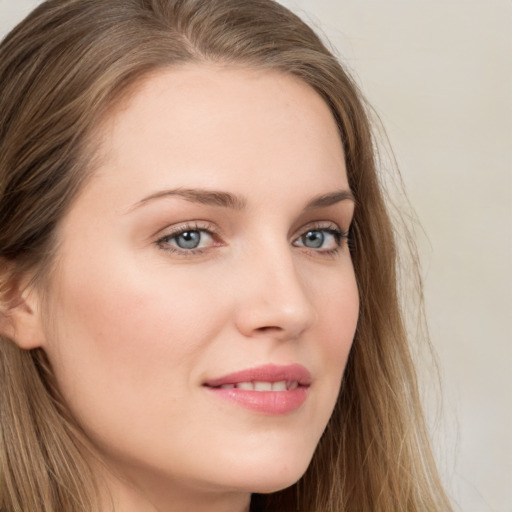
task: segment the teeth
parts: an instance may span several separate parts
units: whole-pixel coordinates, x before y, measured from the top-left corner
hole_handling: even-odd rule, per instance
[[[272,391],[272,383],[268,382],[254,382],[254,390],[257,391]]]
[[[279,392],[296,389],[299,385],[297,381],[284,381],[270,382],[257,381],[253,382],[242,382],[235,384],[227,384],[219,386],[222,389],[235,389],[233,388],[244,390],[256,391],[260,392],[277,391]]]
[[[272,391],[286,391],[287,389],[286,381],[280,381],[278,382],[274,382],[272,385]]]
[[[244,390],[254,390],[254,386],[252,382],[241,382],[236,385],[236,388]]]

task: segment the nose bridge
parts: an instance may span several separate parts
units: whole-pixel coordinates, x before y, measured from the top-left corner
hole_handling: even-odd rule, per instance
[[[244,290],[238,306],[238,316],[239,328],[247,335],[265,332],[281,338],[294,338],[313,324],[316,319],[316,312],[306,283],[299,272],[293,253],[293,249],[287,240],[269,241],[251,251],[245,258],[244,272],[246,276]]]

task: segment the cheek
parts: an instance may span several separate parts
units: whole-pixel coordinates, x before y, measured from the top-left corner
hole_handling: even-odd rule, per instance
[[[319,327],[323,333],[324,345],[332,358],[334,363],[338,365],[345,360],[351,347],[357,325],[359,313],[359,294],[354,272],[351,264],[345,267],[340,278],[327,278],[322,281],[324,285],[315,287],[315,298]]]
[[[323,291],[319,300],[321,313],[319,319],[321,327],[321,337],[324,349],[323,367],[326,373],[332,376],[331,387],[325,393],[331,395],[331,401],[333,405],[336,400],[347,361],[353,342],[357,326],[359,311],[359,294],[353,270],[338,286],[333,286]]]
[[[200,353],[205,339],[216,334],[219,302],[211,300],[211,294],[187,280],[181,282],[179,276],[163,281],[161,272],[143,272],[128,258],[116,257],[110,262],[88,260],[86,265],[80,260],[71,261],[61,272],[59,284],[58,303],[54,308],[57,320],[55,331],[49,335],[47,349],[59,381],[71,392],[83,382],[114,386],[141,390],[142,383],[158,378],[167,380],[181,368],[185,371],[187,366]],[[157,372],[165,365],[165,371]]]
[[[220,296],[212,300],[212,292],[190,280],[190,276],[169,275],[161,269],[149,271],[132,259],[117,257],[110,260],[69,260],[60,273],[58,287],[58,300],[53,309],[57,320],[46,347],[61,393],[72,414],[94,443],[103,453],[129,454],[139,457],[141,453],[160,461],[163,443],[164,439],[177,437],[194,423],[194,409],[186,406],[188,399],[197,393],[197,372],[208,346],[222,328],[222,314],[226,309]],[[159,439],[156,445],[151,439]]]

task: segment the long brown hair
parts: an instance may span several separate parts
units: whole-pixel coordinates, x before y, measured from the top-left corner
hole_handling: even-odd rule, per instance
[[[56,248],[55,229],[94,168],[94,130],[109,108],[150,72],[188,62],[227,62],[260,69],[273,69],[299,77],[324,99],[336,120],[346,156],[349,183],[357,202],[352,232],[352,254],[361,301],[358,327],[335,410],[306,473],[294,486],[271,495],[253,496],[252,509],[261,511],[348,512],[447,511],[451,509],[440,482],[429,445],[397,289],[397,258],[395,236],[379,177],[367,108],[353,80],[310,28],[296,16],[273,0],[50,0],[43,3],[5,38],[0,49],[0,315],[9,316],[11,286],[29,270],[44,283]],[[66,408],[53,381],[51,368],[41,348],[26,352],[5,336],[0,338],[0,504],[3,511],[88,512],[96,509],[94,479],[82,455],[88,445]]]

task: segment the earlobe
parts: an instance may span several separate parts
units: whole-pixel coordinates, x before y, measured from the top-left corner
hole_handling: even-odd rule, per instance
[[[21,348],[25,350],[29,350],[43,346],[44,342],[44,332],[42,326],[40,311],[38,294],[29,288],[23,288],[18,284],[9,286],[9,292],[5,294],[2,298],[0,310],[0,333],[13,341]]]

